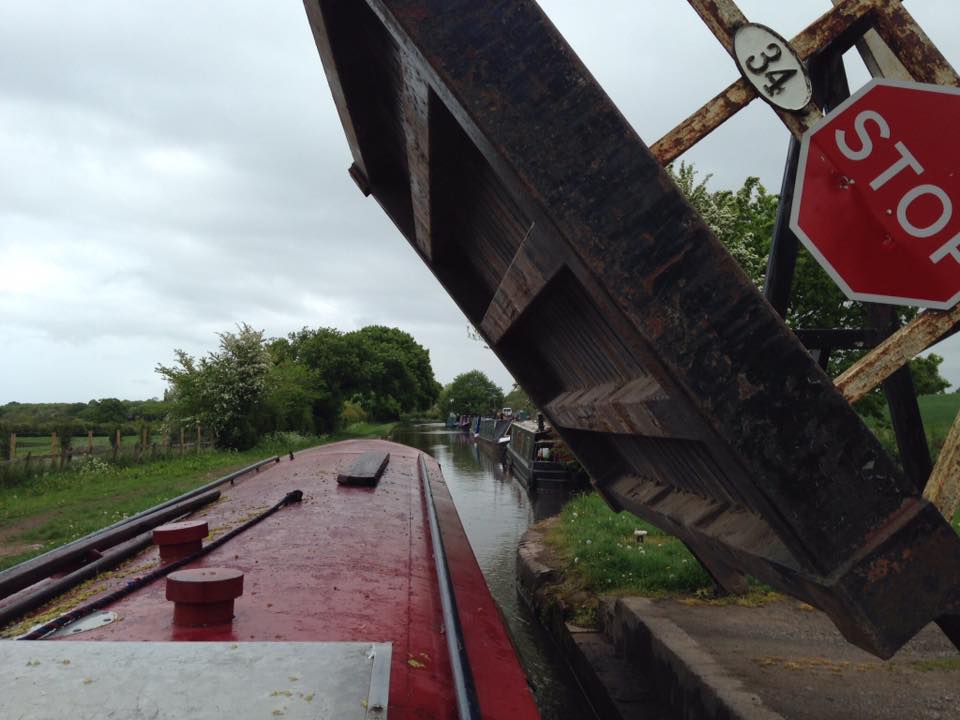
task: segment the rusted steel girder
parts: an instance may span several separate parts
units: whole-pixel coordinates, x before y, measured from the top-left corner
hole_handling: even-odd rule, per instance
[[[852,642],[887,657],[924,625],[960,606],[960,539],[890,459],[850,406],[697,215],[664,170],[532,0],[445,0],[441,14],[432,0],[305,0],[328,78],[358,164],[362,159],[372,195],[580,459],[611,506],[636,513],[679,537],[710,565],[750,574],[823,609]]]
[[[651,146],[651,151],[665,164],[669,164],[758,97],[755,91],[745,79],[741,77]],[[840,0],[841,6],[823,15],[791,40],[790,44],[802,60],[807,60],[828,46],[845,48],[851,46],[861,30],[870,20],[871,14],[883,0]],[[688,0],[727,51],[732,55],[732,37],[737,28],[748,21],[730,0]],[[797,137],[806,129],[793,113],[779,113],[788,127]],[[799,116],[814,122],[819,116],[819,110],[809,108]]]

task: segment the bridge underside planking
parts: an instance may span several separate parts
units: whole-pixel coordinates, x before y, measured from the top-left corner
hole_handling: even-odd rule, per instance
[[[716,239],[534,1],[306,0],[307,12],[353,156],[352,176],[379,204],[581,460],[607,501],[679,536],[720,578],[747,573],[825,610],[851,642],[887,658],[925,624],[960,608],[960,539],[887,455],[827,377]]]

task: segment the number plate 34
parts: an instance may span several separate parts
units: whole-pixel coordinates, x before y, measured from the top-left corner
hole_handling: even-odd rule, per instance
[[[766,26],[751,23],[738,28],[734,38],[734,52],[737,63],[743,75],[754,87],[761,97],[773,105],[785,110],[793,111],[802,109],[810,102],[812,95],[812,86],[805,66],[786,40]]]

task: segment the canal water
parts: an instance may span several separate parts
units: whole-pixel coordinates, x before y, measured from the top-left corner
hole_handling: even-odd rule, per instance
[[[580,693],[576,681],[560,657],[556,647],[531,615],[516,591],[516,551],[519,540],[529,525],[559,512],[566,498],[564,493],[552,492],[528,494],[520,484],[504,473],[500,465],[481,451],[466,434],[445,429],[442,424],[403,426],[394,432],[395,441],[420,449],[436,458],[440,465],[464,527],[489,587],[502,612],[537,699],[543,720],[579,720],[593,718],[594,714]]]

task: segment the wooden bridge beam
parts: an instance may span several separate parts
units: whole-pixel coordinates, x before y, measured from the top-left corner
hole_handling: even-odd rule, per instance
[[[407,160],[416,244],[428,262],[434,260],[431,178],[430,106],[433,101],[429,85],[411,58],[405,57],[403,63],[403,85],[401,101],[406,144]]]

